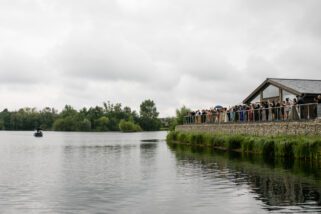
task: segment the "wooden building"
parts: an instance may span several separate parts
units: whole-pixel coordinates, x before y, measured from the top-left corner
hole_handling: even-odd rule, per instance
[[[284,79],[272,78],[268,78],[259,86],[245,99],[244,99],[243,103],[248,104],[252,103],[265,101],[269,100],[282,101],[288,98],[292,100],[297,96],[302,96],[305,103],[313,103],[314,99],[317,95],[321,94],[321,80],[297,79]]]

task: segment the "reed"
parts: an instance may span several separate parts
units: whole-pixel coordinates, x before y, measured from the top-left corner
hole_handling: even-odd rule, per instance
[[[179,143],[202,146],[212,147],[216,149],[241,152],[245,154],[259,154],[266,158],[283,157],[287,159],[298,158],[296,159],[313,160],[321,160],[321,137],[295,136],[284,136],[270,137],[243,135],[234,135],[218,134],[195,132],[186,132],[170,131],[167,136],[167,143]]]

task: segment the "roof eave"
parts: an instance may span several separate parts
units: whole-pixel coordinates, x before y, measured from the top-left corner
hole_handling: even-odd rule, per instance
[[[262,87],[263,89],[263,86],[265,86],[269,79],[268,77],[264,82],[259,85],[250,95],[243,100],[243,103],[248,103],[249,99],[250,101],[252,97],[253,98],[258,95],[259,92]]]

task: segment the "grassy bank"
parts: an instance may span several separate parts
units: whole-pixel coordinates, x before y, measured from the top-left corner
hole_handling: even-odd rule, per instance
[[[172,131],[167,136],[167,142],[172,143],[180,143],[203,146],[212,147],[216,149],[246,153],[250,153],[259,154],[267,158],[281,157],[290,158],[295,158],[309,160],[314,160],[321,161],[321,137],[293,136],[264,137],[244,135],[228,135],[222,134],[200,133],[191,133]]]

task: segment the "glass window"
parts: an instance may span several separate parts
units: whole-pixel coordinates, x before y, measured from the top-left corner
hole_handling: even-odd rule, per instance
[[[264,89],[263,93],[263,97],[264,99],[267,98],[274,97],[278,97],[279,95],[279,88],[272,85],[270,85],[265,89]]]
[[[283,100],[284,102],[286,98],[290,98],[288,99],[292,101],[295,97],[296,99],[296,95],[293,94],[284,90],[282,92]]]
[[[260,102],[260,94],[258,94],[251,102],[251,103],[255,103]]]

